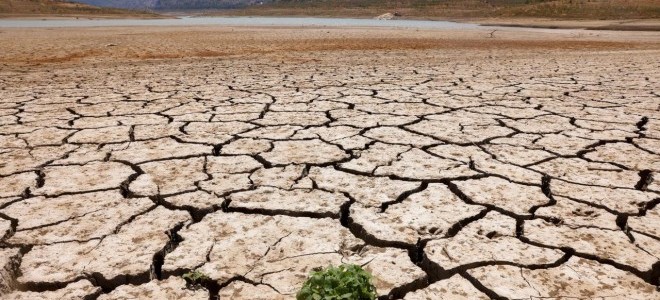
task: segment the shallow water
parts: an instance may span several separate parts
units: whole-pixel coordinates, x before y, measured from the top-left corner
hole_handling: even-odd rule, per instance
[[[357,19],[337,18],[312,18],[290,17],[184,17],[176,19],[101,19],[91,20],[87,19],[45,20],[0,20],[0,27],[26,28],[71,27],[95,27],[118,26],[198,26],[211,25],[234,26],[340,26],[363,27],[389,27],[412,28],[445,29],[466,29],[479,27],[475,24],[460,23],[444,21],[398,20]]]

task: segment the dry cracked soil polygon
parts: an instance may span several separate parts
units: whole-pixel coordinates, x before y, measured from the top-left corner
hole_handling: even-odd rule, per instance
[[[384,51],[388,65],[338,52],[326,54],[335,61],[281,61],[256,58],[175,60],[54,68],[33,67],[24,72],[0,69],[0,297],[10,299],[179,299],[291,299],[313,269],[345,263],[359,264],[371,273],[381,299],[596,298],[659,299],[660,275],[660,129],[658,63],[645,60],[647,56],[616,53],[553,55],[551,59],[505,57],[509,63],[479,58],[484,54],[475,50],[474,57],[426,52],[428,60],[412,60]],[[200,272],[209,278],[195,284],[184,281],[184,273]]]

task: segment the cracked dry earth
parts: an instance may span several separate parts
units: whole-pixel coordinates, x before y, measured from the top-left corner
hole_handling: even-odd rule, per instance
[[[538,54],[492,58],[476,50],[470,58],[457,51],[413,53],[426,59],[403,58],[401,53],[379,53],[382,65],[353,52],[326,52],[322,61],[284,61],[262,58],[175,60],[109,64],[4,69],[0,81],[0,225],[2,232],[0,291],[5,299],[291,299],[314,268],[345,263],[359,264],[372,273],[380,298],[429,299],[546,298],[611,299],[659,299],[660,260],[660,93],[658,52],[562,52],[539,59]],[[187,287],[182,275],[196,269],[211,278],[196,287]]]

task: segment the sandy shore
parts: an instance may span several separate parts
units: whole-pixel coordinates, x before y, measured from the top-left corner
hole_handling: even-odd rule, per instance
[[[381,299],[605,298],[656,299],[660,296],[660,180],[660,34],[647,32],[523,29],[428,30],[371,28],[168,27],[110,28],[0,29],[0,299],[293,299],[312,269],[345,263],[361,265],[373,275],[373,282]],[[195,283],[183,279],[193,271],[205,276]]]

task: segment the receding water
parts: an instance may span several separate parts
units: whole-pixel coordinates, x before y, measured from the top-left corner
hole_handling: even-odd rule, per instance
[[[210,25],[233,26],[340,26],[363,27],[390,27],[413,28],[444,29],[465,29],[479,27],[475,24],[460,23],[444,21],[398,20],[355,19],[341,18],[272,17],[184,17],[173,19],[97,19],[93,20],[85,19],[68,19],[46,20],[33,19],[27,20],[16,20],[8,19],[0,20],[0,27],[36,28],[61,27],[95,27],[118,26],[199,26]]]

